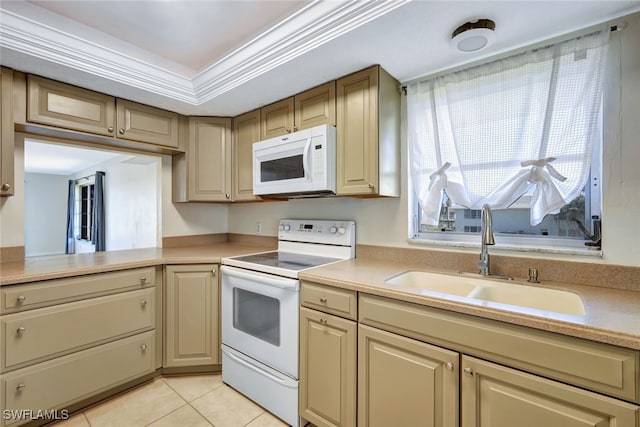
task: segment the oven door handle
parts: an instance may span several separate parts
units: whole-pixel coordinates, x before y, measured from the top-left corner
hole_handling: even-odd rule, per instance
[[[299,290],[299,280],[293,279],[283,278],[258,272],[248,272],[244,270],[226,266],[221,267],[222,274],[225,274],[250,281],[256,281],[257,276],[262,284],[289,290]]]

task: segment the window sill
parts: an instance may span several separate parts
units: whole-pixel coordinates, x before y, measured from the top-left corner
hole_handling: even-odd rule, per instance
[[[579,245],[568,245],[563,241],[564,245],[553,241],[553,239],[544,239],[534,245],[530,243],[509,241],[506,241],[498,236],[495,236],[496,245],[492,246],[490,251],[501,252],[517,252],[561,255],[578,256],[603,258],[603,251],[600,249],[589,249],[588,247]],[[419,237],[409,238],[408,243],[412,245],[429,246],[433,246],[447,248],[471,248],[480,250],[480,236],[464,236],[466,239],[459,239],[459,236],[452,236],[450,238],[436,239],[430,239]],[[456,240],[451,239],[456,237]],[[473,237],[473,240],[468,238]]]

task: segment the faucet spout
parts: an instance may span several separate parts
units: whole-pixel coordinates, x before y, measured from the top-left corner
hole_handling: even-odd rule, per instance
[[[492,223],[491,211],[488,204],[484,204],[482,208],[481,225],[481,248],[480,259],[477,265],[479,269],[479,273],[484,276],[490,276],[490,259],[488,246],[495,245]]]

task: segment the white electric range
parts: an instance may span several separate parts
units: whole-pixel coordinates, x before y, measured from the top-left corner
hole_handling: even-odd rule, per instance
[[[298,405],[299,299],[300,283],[298,273],[307,269],[355,258],[355,221],[302,220],[284,219],[279,223],[278,250],[222,259],[222,380],[294,427],[299,426]]]

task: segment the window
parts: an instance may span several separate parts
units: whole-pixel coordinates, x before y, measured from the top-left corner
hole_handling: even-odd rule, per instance
[[[414,219],[410,236],[415,239],[457,241],[465,241],[464,234],[479,233],[482,207],[486,203],[493,209],[493,230],[511,243],[533,238],[560,238],[566,246],[593,245],[599,240],[601,151],[602,141],[602,90],[609,31],[605,30],[431,79],[408,84],[407,107],[411,198],[410,207]]]
[[[76,198],[77,202],[76,211],[77,218],[75,223],[77,228],[75,234],[79,240],[91,242],[93,238],[94,229],[93,225],[94,217],[94,205],[95,183],[84,183],[76,185]]]

